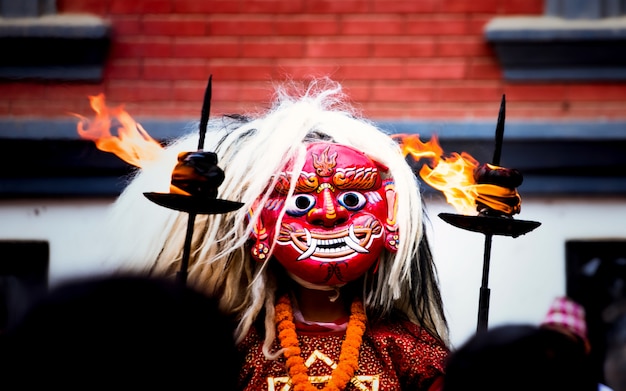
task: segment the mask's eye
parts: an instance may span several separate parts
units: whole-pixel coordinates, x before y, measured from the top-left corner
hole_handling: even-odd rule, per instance
[[[295,195],[288,200],[286,204],[286,212],[288,215],[297,217],[305,215],[315,204],[316,199],[313,195],[307,194],[299,194]]]
[[[353,191],[349,191],[339,195],[338,200],[339,204],[346,208],[347,210],[352,211],[357,211],[362,209],[365,205],[367,200],[364,195],[359,192]]]

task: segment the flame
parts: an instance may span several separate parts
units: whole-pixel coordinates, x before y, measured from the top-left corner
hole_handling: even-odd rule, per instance
[[[112,108],[106,106],[104,93],[88,97],[92,108],[96,113],[96,118],[90,121],[82,115],[75,114],[80,120],[76,127],[80,137],[94,141],[97,148],[103,151],[113,153],[126,162],[137,167],[143,167],[147,162],[157,160],[161,157],[164,150],[160,143],[152,138],[139,123],[134,120],[121,106]],[[114,136],[111,132],[111,124],[119,124],[117,131],[118,136]]]
[[[437,135],[433,135],[430,141],[424,143],[420,141],[419,135],[398,134],[393,136],[399,143],[405,157],[410,154],[416,161],[423,159],[430,160],[430,164],[424,164],[419,171],[419,176],[428,184],[443,193],[447,202],[453,206],[459,213],[469,215],[477,213],[477,201],[484,204],[493,209],[509,215],[519,212],[519,205],[511,206],[501,201],[505,199],[520,199],[516,190],[489,184],[477,184],[474,174],[480,163],[467,152],[459,153],[454,152],[446,155],[439,144]]]

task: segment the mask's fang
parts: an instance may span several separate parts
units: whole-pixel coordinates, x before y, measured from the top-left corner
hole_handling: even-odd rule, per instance
[[[350,226],[349,231],[349,235],[344,240],[346,245],[351,248],[355,251],[361,253],[366,253],[370,252],[365,248],[363,247],[359,244],[359,240],[355,235],[353,226]]]

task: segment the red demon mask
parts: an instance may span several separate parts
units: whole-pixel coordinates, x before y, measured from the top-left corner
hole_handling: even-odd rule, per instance
[[[308,145],[305,164],[298,177],[295,192],[291,197],[287,198],[292,172],[286,171],[278,173],[278,181],[268,201],[263,207],[259,220],[252,235],[256,242],[252,249],[252,256],[259,261],[265,260],[271,244],[276,239],[276,244],[273,255],[292,276],[314,286],[340,286],[361,276],[377,262],[382,250],[397,251],[398,237],[396,222],[396,195],[392,178],[383,179],[381,176],[387,169],[373,161],[363,153],[344,145],[320,142]],[[286,212],[276,238],[274,238],[276,221],[283,206]]]

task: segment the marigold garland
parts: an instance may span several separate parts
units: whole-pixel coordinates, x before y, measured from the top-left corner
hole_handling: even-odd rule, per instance
[[[289,296],[285,295],[278,300],[275,309],[275,319],[277,326],[279,340],[283,348],[288,372],[295,391],[319,391],[319,389],[309,382],[307,370],[304,359],[302,358],[295,326],[293,319],[293,311]],[[331,391],[339,391],[344,390],[347,384],[353,377],[358,367],[359,351],[366,325],[366,317],[362,302],[357,297],[351,305],[351,313],[347,327],[345,339],[342,344],[339,361],[331,374],[331,378],[322,390]]]

